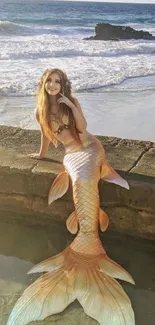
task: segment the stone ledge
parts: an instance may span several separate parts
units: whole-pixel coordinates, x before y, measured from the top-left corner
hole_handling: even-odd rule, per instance
[[[68,192],[63,198],[56,201],[50,208],[47,204],[47,195],[51,185],[56,175],[63,170],[62,162],[64,154],[62,146],[57,149],[51,146],[46,158],[40,161],[31,159],[25,155],[39,150],[40,142],[40,132],[32,130],[25,130],[13,127],[0,126],[0,217],[2,217],[5,211],[9,214],[17,212],[25,216],[32,216],[37,224],[41,218],[51,220],[64,221],[73,210],[72,193],[71,186]],[[105,149],[107,158],[111,165],[123,176],[127,179],[130,185],[130,191],[123,189],[118,186],[101,181],[99,185],[101,203],[101,207],[106,210],[110,218],[110,228],[115,230],[134,235],[149,238],[155,238],[155,143],[148,141],[142,141],[121,139],[113,137],[99,137]]]

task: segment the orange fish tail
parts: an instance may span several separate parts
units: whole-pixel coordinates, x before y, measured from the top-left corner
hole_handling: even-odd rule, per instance
[[[127,182],[120,177],[105,160],[104,153],[101,143],[93,138],[93,142],[85,148],[66,154],[64,161],[65,171],[59,174],[53,183],[50,190],[48,200],[49,204],[61,197],[67,192],[69,185],[69,177],[71,178],[73,186],[73,195],[75,210],[68,218],[66,224],[69,231],[74,234],[78,233],[72,244],[61,253],[40,263],[32,268],[29,273],[41,272],[45,273],[25,291],[14,307],[8,321],[7,325],[25,325],[37,320],[42,320],[48,316],[62,311],[72,302],[77,299],[83,307],[85,312],[97,321],[101,325],[135,325],[134,315],[129,298],[115,278],[133,283],[132,277],[120,266],[108,257],[103,247],[98,234],[98,224],[102,232],[107,229],[109,221],[108,216],[101,210],[99,205],[98,182],[100,178],[127,188],[129,188]]]
[[[36,320],[42,320],[50,315],[58,313],[62,311],[72,302],[77,299],[83,307],[85,312],[90,316],[98,321],[101,325],[105,324],[114,325],[134,325],[134,316],[130,301],[126,294],[118,282],[114,278],[134,283],[132,278],[123,268],[113,261],[107,256],[99,238],[94,234],[86,234],[79,232],[77,236],[68,248],[61,253],[40,263],[32,268],[29,273],[43,272],[44,274],[29,287],[25,291],[14,307],[9,319],[7,325],[25,325]]]

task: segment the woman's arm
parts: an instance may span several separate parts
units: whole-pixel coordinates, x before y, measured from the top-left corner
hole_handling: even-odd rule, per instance
[[[65,96],[61,94],[62,96],[58,101],[58,103],[64,103],[69,107],[72,109],[73,115],[75,120],[76,128],[77,128],[79,132],[83,133],[85,132],[87,127],[87,123],[81,108],[79,101],[75,98],[74,99],[74,103],[73,103]]]
[[[41,143],[39,153],[33,153],[28,155],[29,157],[39,159],[43,159],[45,156],[48,150],[50,142],[50,140],[45,136],[44,131],[42,127],[39,122],[39,119],[37,111],[35,113],[37,122],[38,122],[40,126],[41,136]]]
[[[83,133],[85,130],[86,132],[87,126],[87,122],[82,111],[81,106],[79,102],[75,97],[74,99],[74,106],[71,108],[75,119],[76,127],[78,130],[79,131]]]
[[[50,140],[45,136],[42,126],[40,126],[41,130],[41,142],[39,154],[41,158],[44,158],[48,150],[50,142]]]

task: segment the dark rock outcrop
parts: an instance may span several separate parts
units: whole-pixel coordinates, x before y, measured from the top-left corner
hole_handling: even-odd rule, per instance
[[[142,30],[139,31],[135,30],[129,26],[117,26],[106,23],[100,23],[95,26],[95,31],[96,35],[88,38],[85,38],[85,40],[118,40],[136,39],[155,40],[155,37],[151,34]]]

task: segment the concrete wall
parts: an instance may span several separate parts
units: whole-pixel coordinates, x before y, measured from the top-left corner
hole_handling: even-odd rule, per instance
[[[47,204],[47,196],[51,185],[56,175],[63,170],[62,162],[64,151],[61,146],[57,149],[51,146],[46,158],[40,161],[32,159],[26,156],[29,153],[38,151],[40,146],[40,132],[32,130],[25,130],[13,127],[0,126],[0,218],[23,218],[23,221],[28,220],[33,223],[52,223],[59,222],[63,223],[74,210],[72,198],[72,191],[71,187],[66,195],[49,206]],[[142,141],[129,140],[111,137],[98,137],[102,142],[105,149],[107,158],[111,165],[123,176],[128,180],[130,187],[129,191],[123,189],[118,186],[101,181],[99,185],[101,206],[107,213],[110,219],[110,224],[109,228],[121,232],[151,239],[155,238],[155,143]]]

